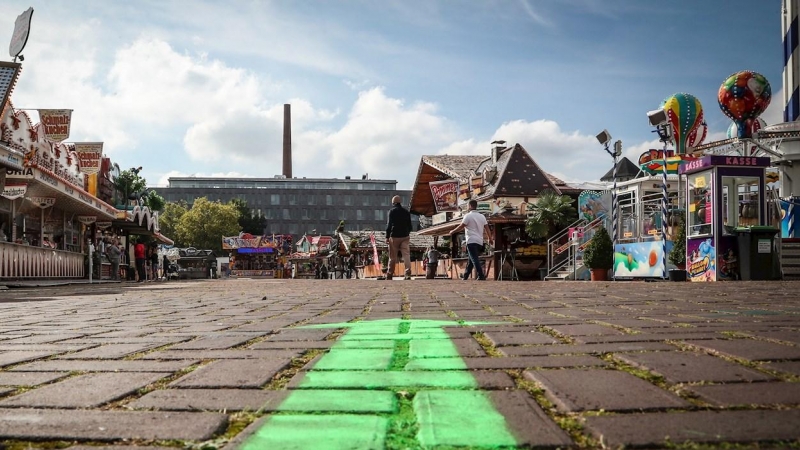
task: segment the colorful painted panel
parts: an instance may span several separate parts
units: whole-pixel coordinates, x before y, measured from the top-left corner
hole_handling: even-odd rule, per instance
[[[579,195],[578,202],[578,206],[580,214],[580,218],[590,222],[599,217],[605,216],[609,208],[603,200],[603,193],[596,191],[584,191]]]
[[[689,239],[687,242],[687,275],[690,280],[694,282],[713,281],[717,281],[716,253],[716,249],[712,238],[702,238],[700,239]]]
[[[625,278],[626,277],[653,277],[662,278],[664,271],[664,255],[662,241],[639,242],[622,244],[615,245],[614,264],[614,271],[615,277]],[[667,241],[667,255],[671,249],[673,244],[671,241]],[[666,269],[675,268],[669,262]]]

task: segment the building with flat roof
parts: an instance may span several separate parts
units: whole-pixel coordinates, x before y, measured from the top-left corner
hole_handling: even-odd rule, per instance
[[[265,234],[291,234],[296,238],[305,234],[332,234],[341,220],[345,221],[346,230],[385,230],[392,195],[400,195],[406,207],[410,202],[411,190],[396,190],[397,180],[352,179],[348,177],[340,179],[290,178],[278,176],[272,178],[183,177],[170,177],[168,187],[153,187],[168,202],[184,201],[191,206],[196,198],[205,197],[211,201],[219,200],[224,203],[236,198],[246,201],[248,206],[257,216],[266,218]]]

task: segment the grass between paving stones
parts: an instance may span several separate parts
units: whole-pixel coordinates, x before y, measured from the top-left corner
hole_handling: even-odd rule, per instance
[[[666,342],[677,347],[683,351],[700,352],[723,359],[729,362],[741,365],[771,376],[779,379],[783,381],[794,382],[800,382],[800,376],[786,373],[764,367],[759,363],[736,357],[725,355],[715,351],[700,347],[681,341],[667,340]]]
[[[488,355],[492,357],[503,357],[504,355],[498,350],[496,348],[490,339],[481,331],[473,334],[473,337]]]
[[[269,390],[281,390],[285,388],[293,377],[309,362],[326,351],[322,349],[309,349],[300,356],[293,358],[287,368],[277,373],[270,382],[262,389]]]
[[[417,392],[409,390],[399,390],[396,392],[397,400],[397,411],[389,417],[389,422],[385,445],[387,449],[391,450],[412,449],[420,449],[422,448],[416,437],[419,430],[419,428],[413,408],[413,399]]]
[[[800,448],[800,441],[786,442],[788,441],[768,441],[757,443],[742,444],[732,443],[699,443],[687,441],[680,443],[675,443],[668,440],[662,443],[664,449],[689,450],[736,450],[771,449],[795,449]]]
[[[521,370],[508,370],[507,373],[513,378],[518,389],[524,390],[530,394],[543,410],[547,416],[551,418],[561,429],[565,431],[576,444],[578,448],[587,449],[604,448],[598,440],[584,433],[584,429],[580,415],[573,413],[561,413],[550,400],[546,397],[543,389],[536,383],[530,380],[525,379]]]
[[[627,327],[606,322],[599,320],[592,320],[588,322],[591,323],[610,327],[616,330],[624,333],[630,335],[641,334],[641,332]]]
[[[128,355],[122,358],[120,358],[124,361],[128,361],[135,360],[145,355],[165,350],[178,343],[169,343],[154,348],[134,353]]]
[[[156,390],[166,389],[170,383],[182,377],[211,362],[213,360],[204,360],[199,363],[177,371],[146,386],[139,389],[133,394],[127,396],[100,407],[101,410],[115,410],[121,408],[130,409],[127,404],[134,400],[142,397],[147,394]]]
[[[554,329],[548,327],[542,326],[535,326],[536,331],[546,334],[558,340],[563,344],[575,344],[575,340],[570,336],[560,333]]]
[[[8,440],[2,442],[2,450],[17,450],[40,449],[46,450],[50,449],[54,450],[67,448],[75,444],[74,442],[68,441],[51,441],[47,442],[27,441]]]

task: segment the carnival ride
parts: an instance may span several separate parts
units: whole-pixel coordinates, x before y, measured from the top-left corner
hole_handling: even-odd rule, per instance
[[[602,212],[594,217],[585,217],[579,198],[580,218],[548,241],[548,279],[582,279],[586,272],[581,263],[582,251],[598,227],[616,228],[618,239],[615,246],[614,278],[666,278],[667,270],[673,267],[666,261],[678,215],[701,212],[715,215],[714,223],[734,223],[728,216],[737,215],[736,226],[768,225],[781,228],[778,240],[794,238],[798,227],[794,215],[800,200],[800,177],[800,121],[768,126],[760,117],[771,101],[771,87],[766,78],[753,71],[741,71],[728,76],[719,88],[718,100],[721,111],[731,119],[727,139],[703,144],[707,131],[702,104],[691,94],[679,93],[664,99],[659,108],[666,113],[666,120],[656,127],[665,148],[645,152],[639,157],[640,174],[633,180],[615,183],[617,190],[591,194],[595,203],[605,205]],[[730,183],[726,188],[726,209],[721,208],[722,195],[716,196],[713,209],[710,196],[701,203],[687,201],[688,180],[681,175],[681,168],[705,156],[723,156],[752,158],[769,157],[769,163],[762,180],[764,195],[758,195],[757,176],[748,183]],[[616,207],[616,214],[605,213]],[[616,223],[611,223],[611,217],[617,217]]]

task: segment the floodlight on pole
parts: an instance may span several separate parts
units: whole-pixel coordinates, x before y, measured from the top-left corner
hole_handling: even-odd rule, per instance
[[[611,193],[612,198],[611,211],[612,245],[615,246],[618,240],[618,219],[617,188],[617,176],[618,158],[622,152],[622,140],[617,140],[614,144],[614,149],[612,152],[609,148],[609,143],[611,142],[612,138],[609,132],[605,129],[596,136],[599,143],[604,146],[605,151],[613,158],[613,164],[612,175],[613,183]],[[615,280],[615,276],[612,271],[612,280]]]
[[[658,133],[659,139],[663,144],[662,161],[662,192],[661,211],[662,247],[663,259],[662,278],[667,279],[667,232],[668,210],[668,189],[667,185],[668,159],[667,143],[672,140],[672,126],[668,122],[668,118],[665,109],[657,109],[647,113],[648,119],[651,126],[655,127],[654,132]]]

